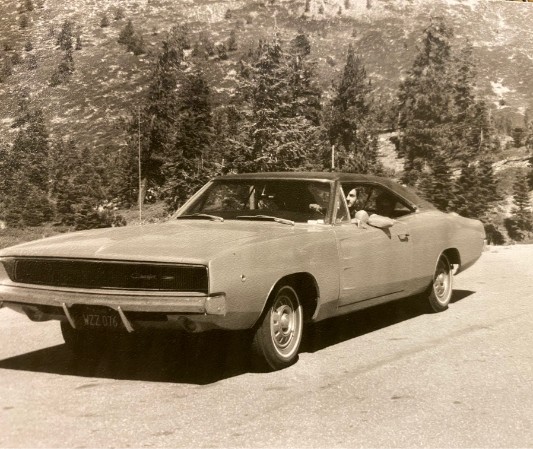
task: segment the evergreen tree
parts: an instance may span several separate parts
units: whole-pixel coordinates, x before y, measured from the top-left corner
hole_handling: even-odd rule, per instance
[[[299,56],[304,57],[308,56],[311,52],[311,44],[309,39],[307,35],[303,32],[299,32],[299,34],[295,38],[291,40],[291,49],[294,54]]]
[[[191,48],[190,36],[190,32],[188,24],[181,24],[179,25],[173,26],[170,30],[168,38],[172,41],[172,45],[177,48],[181,48],[182,50],[186,50]]]
[[[511,238],[517,241],[522,241],[530,238],[533,231],[533,216],[531,210],[531,203],[529,199],[529,188],[527,180],[527,174],[523,174],[522,176],[519,176],[513,186],[513,201],[515,205],[512,211],[512,215],[505,220],[505,225]]]
[[[24,4],[25,6],[26,11],[30,12],[34,10],[34,6],[32,0],[25,0]]]
[[[146,190],[151,187],[162,185],[164,179],[160,169],[167,155],[176,147],[176,129],[180,105],[180,98],[178,88],[183,79],[181,66],[183,55],[182,40],[175,34],[180,32],[176,27],[169,34],[166,40],[162,42],[162,47],[151,74],[144,108],[133,112],[129,121],[126,125],[128,137],[128,150],[122,151],[119,158],[119,170],[122,183],[116,186],[116,193],[123,200],[129,202],[134,201],[134,195],[138,195],[137,180],[137,157],[140,131],[142,178],[143,191],[140,198],[144,198]]]
[[[361,60],[355,54],[354,47],[350,45],[342,78],[336,90],[335,96],[332,102],[329,130],[330,143],[336,147],[339,170],[366,173],[379,173],[382,169],[378,161],[377,135],[375,129],[372,110],[372,88]]]
[[[432,22],[424,31],[423,43],[407,76],[400,86],[399,123],[400,131],[399,150],[405,158],[404,177],[403,181],[412,185],[416,184],[421,174],[427,170],[429,161],[437,154],[441,156],[449,155],[453,145],[453,137],[455,116],[454,101],[456,94],[452,60],[452,51],[450,40],[453,35],[452,31],[441,18]]]
[[[421,174],[420,187],[422,195],[435,205],[439,210],[446,211],[453,207],[454,202],[457,202],[454,196],[455,188],[454,182],[451,176],[451,172],[446,156],[436,152],[433,157],[428,171]]]
[[[20,128],[12,147],[13,167],[14,171],[11,176],[18,176],[22,172],[28,183],[43,191],[47,191],[48,183],[46,164],[49,148],[49,138],[42,111],[39,108],[30,113],[23,127]]]
[[[21,29],[25,29],[26,28],[30,25],[30,21],[27,15],[26,14],[22,14],[19,19],[19,26]]]
[[[62,50],[68,51],[73,49],[73,22],[69,21],[70,20],[65,20],[57,38],[56,45]]]
[[[110,24],[109,18],[108,18],[107,14],[104,13],[101,19],[100,23],[100,27],[104,28],[109,26]]]
[[[50,185],[51,193],[56,199],[56,217],[62,224],[79,229],[87,229],[111,226],[115,221],[114,214],[105,210],[102,206],[105,201],[106,194],[105,187],[107,183],[98,168],[100,162],[97,154],[87,148],[79,150],[73,141],[64,142],[60,141],[52,146],[49,162]]]
[[[135,55],[139,55],[145,52],[144,47],[144,41],[141,34],[135,31],[131,18],[121,31],[118,38],[118,42],[126,46],[128,52],[133,52]]]
[[[320,125],[313,123],[314,118],[320,115],[318,110],[313,110],[313,104],[319,107],[319,92],[314,84],[312,64],[303,58],[284,51],[281,42],[276,38],[271,42],[261,42],[255,51],[249,55],[248,61],[242,61],[240,85],[240,93],[244,103],[242,128],[235,144],[235,151],[229,158],[229,168],[239,171],[250,171],[299,170],[317,166],[318,156],[326,145]]]
[[[74,65],[74,61],[72,53],[72,50],[65,51],[62,59],[55,72],[53,73],[49,84],[53,87],[67,82],[75,69]]]
[[[7,57],[4,57],[3,61],[2,68],[0,71],[0,82],[5,82],[5,81],[8,77],[12,75],[13,71],[13,67],[12,65],[11,58]]]
[[[12,147],[2,156],[2,182],[0,186],[0,191],[4,197],[3,214],[9,226],[35,226],[51,219],[53,213],[51,204],[48,195],[48,175],[47,168],[49,149],[48,134],[41,109],[24,112],[24,117],[16,121],[20,127]]]
[[[115,9],[113,17],[115,21],[117,21],[122,20],[125,16],[124,8],[123,8],[119,6],[115,8]]]
[[[227,42],[227,50],[231,52],[236,51],[238,48],[237,37],[237,33],[235,29],[231,30],[230,35]]]
[[[481,179],[477,167],[469,161],[465,159],[461,168],[461,173],[456,183],[456,196],[453,207],[454,211],[465,217],[479,219],[486,211],[487,205],[485,199],[481,194]]]
[[[31,41],[27,41],[25,44],[24,49],[28,52],[33,50],[33,46]]]
[[[17,52],[14,52],[11,57],[11,61],[13,66],[21,64],[23,60],[22,59],[21,55]]]
[[[169,207],[173,210],[177,207],[212,176],[211,169],[211,144],[213,136],[212,117],[209,88],[203,73],[200,69],[196,69],[185,78],[180,94],[180,109],[177,122],[177,133],[174,150],[168,154],[162,169],[165,179],[164,193]]]
[[[216,48],[218,56],[218,59],[223,60],[229,59],[228,58],[226,45],[223,43],[225,42],[221,42],[217,44]]]

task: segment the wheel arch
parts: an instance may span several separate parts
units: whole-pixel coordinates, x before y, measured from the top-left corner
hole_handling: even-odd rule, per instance
[[[304,316],[304,321],[309,321],[314,315],[318,305],[319,293],[319,288],[315,278],[310,272],[299,272],[281,277],[271,288],[268,294],[261,314],[254,325],[255,328],[259,322],[260,323],[273,299],[273,295],[277,288],[282,285],[287,284],[294,288],[302,304]]]
[[[451,247],[453,248],[448,248],[443,251],[442,251],[441,255],[445,255],[454,270],[453,270],[456,274],[459,270],[460,272],[461,264],[461,259],[460,254],[457,248]],[[440,254],[439,257],[440,259]]]

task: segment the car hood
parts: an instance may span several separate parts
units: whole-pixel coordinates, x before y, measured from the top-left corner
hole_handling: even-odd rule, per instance
[[[236,249],[251,243],[280,238],[308,231],[309,225],[289,225],[271,222],[230,221],[220,222],[189,220],[178,220],[160,224],[102,229],[70,233],[22,244],[0,250],[0,256],[49,257],[83,258],[117,260],[167,261],[189,263],[206,263],[218,254]]]

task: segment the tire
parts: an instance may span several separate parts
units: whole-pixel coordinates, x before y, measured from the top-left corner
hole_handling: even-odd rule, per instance
[[[271,371],[283,369],[295,363],[298,358],[298,353],[303,333],[303,310],[297,293],[292,286],[284,284],[275,289],[270,302],[255,332],[252,343],[252,351],[256,366],[262,370]]]
[[[443,253],[438,260],[437,264],[431,285],[428,290],[427,295],[428,302],[431,310],[435,312],[440,312],[447,309],[453,292],[453,272],[452,267],[447,257]]]

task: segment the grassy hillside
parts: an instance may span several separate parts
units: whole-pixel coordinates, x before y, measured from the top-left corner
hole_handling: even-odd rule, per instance
[[[433,15],[447,16],[455,28],[458,44],[468,38],[474,43],[479,66],[479,92],[492,103],[496,113],[523,114],[527,107],[533,108],[533,35],[530,31],[533,24],[533,5],[526,3],[477,0],[394,0],[310,0],[307,13],[304,0],[229,1],[217,0],[121,0],[111,3],[105,0],[78,0],[74,2],[59,0],[33,0],[34,10],[26,13],[30,24],[21,29],[20,0],[2,0],[0,7],[0,46],[2,58],[11,57],[16,52],[24,59],[0,87],[0,136],[10,143],[16,131],[10,127],[17,110],[17,98],[23,93],[29,93],[33,104],[43,107],[53,137],[71,136],[83,145],[114,148],[124,143],[119,120],[141,103],[151,63],[166,30],[176,24],[189,23],[193,40],[202,32],[208,32],[214,42],[226,41],[232,29],[237,29],[239,47],[225,62],[213,58],[205,64],[216,102],[225,102],[232,92],[236,63],[252,43],[276,32],[289,40],[299,29],[309,34],[321,84],[326,94],[342,69],[348,43],[354,42],[379,93],[394,98],[399,81],[411,64],[421,32]],[[75,71],[69,84],[51,87],[49,81],[61,58],[62,52],[56,48],[56,39],[62,23],[68,19],[75,23],[81,35],[82,49],[74,52]],[[141,31],[146,43],[147,54],[135,56],[118,43],[116,38],[128,19],[132,19],[135,28]],[[30,53],[37,57],[37,68],[31,71],[27,64]],[[110,20],[110,26],[102,28],[99,23],[105,13]],[[113,18],[117,8],[122,8],[125,17],[119,20]],[[34,49],[28,52],[23,48],[29,40]]]

